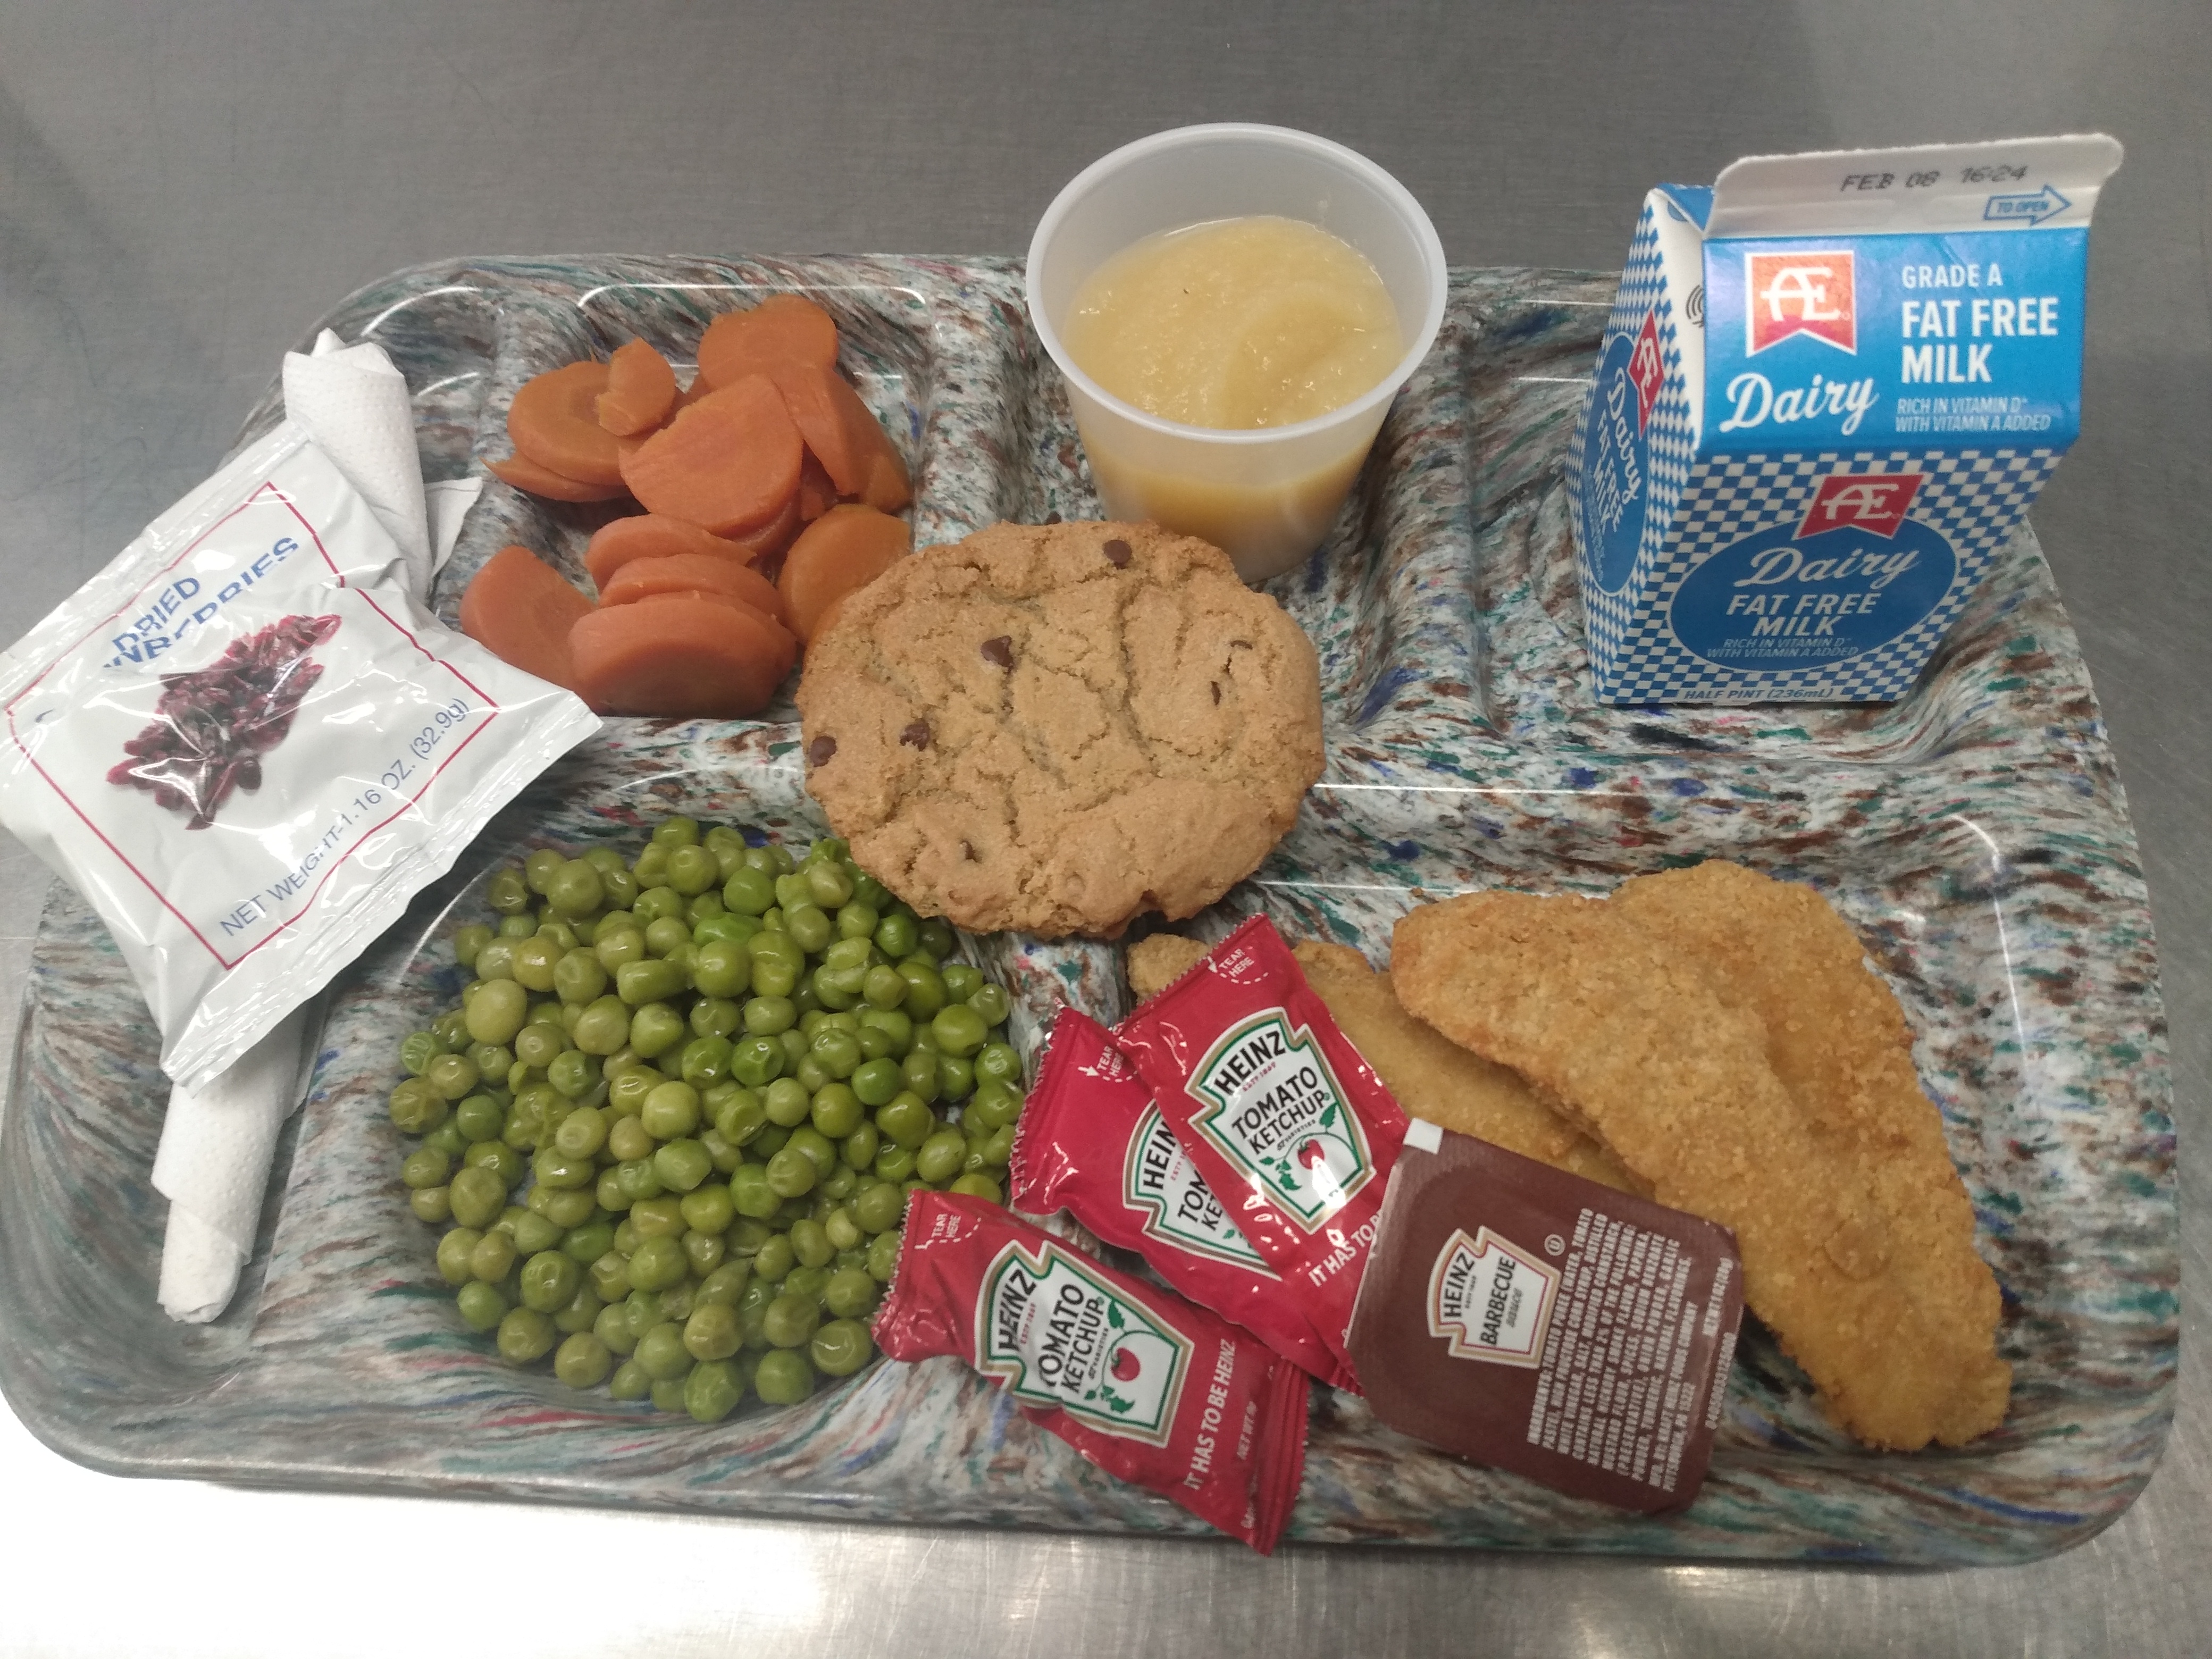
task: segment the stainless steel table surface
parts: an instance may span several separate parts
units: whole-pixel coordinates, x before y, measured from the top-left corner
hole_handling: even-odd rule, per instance
[[[1620,268],[1643,191],[1661,179],[1703,181],[1741,154],[2103,128],[2129,147],[2096,216],[2083,436],[2033,514],[2101,696],[2140,836],[2159,931],[2184,1144],[2185,1346],[2178,1418],[2163,1465],[2141,1500],[2104,1534],[2063,1556],[2016,1569],[1928,1572],[1756,1568],[1293,1548],[1264,1561],[1236,1547],[763,1523],[117,1480],[63,1462],[0,1411],[0,1654],[722,1653],[1395,1652],[1463,1649],[1547,1654],[2197,1654],[2212,1644],[2212,1392],[2204,1364],[2208,1074],[2212,580],[2203,525],[2211,418],[2212,9],[2201,0],[2041,0],[2029,4],[1726,0],[1696,6],[1373,3],[1018,5],[392,0],[388,3],[0,3],[0,639],[15,639],[212,466],[287,347],[340,295],[399,266],[458,254],[564,252],[1018,252],[1055,189],[1097,154],[1149,131],[1202,119],[1258,118],[1323,131],[1391,168],[1429,208],[1452,262]],[[0,1006],[12,1023],[45,874],[12,841],[0,847]]]

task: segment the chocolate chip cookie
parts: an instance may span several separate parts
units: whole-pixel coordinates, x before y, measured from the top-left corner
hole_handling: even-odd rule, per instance
[[[1218,549],[1150,524],[996,525],[959,543],[917,551],[848,599],[809,647],[799,695],[809,787],[860,865],[916,908],[973,930],[1116,937],[1137,915],[1157,908],[1176,920],[1195,913],[1251,871],[1295,821],[1299,801],[1323,767],[1317,665],[1310,641],[1271,598],[1245,587]]]

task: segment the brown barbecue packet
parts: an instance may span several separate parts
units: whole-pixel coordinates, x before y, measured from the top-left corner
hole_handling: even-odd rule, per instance
[[[1741,1315],[1741,1264],[1730,1230],[1416,1119],[1411,1124],[1377,1219],[1377,1233],[1348,1330],[1349,1354],[1377,1419],[1410,1437],[1571,1493],[1642,1512],[1682,1508],[1693,1499],[1706,1470]]]

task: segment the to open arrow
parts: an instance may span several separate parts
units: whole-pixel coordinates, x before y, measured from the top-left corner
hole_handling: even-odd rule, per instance
[[[2032,227],[2065,211],[2072,204],[2054,188],[2046,183],[2036,193],[1995,194],[1987,198],[1984,220],[2008,223],[2025,223]]]

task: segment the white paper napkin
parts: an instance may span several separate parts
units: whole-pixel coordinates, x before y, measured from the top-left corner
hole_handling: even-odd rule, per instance
[[[159,1300],[173,1319],[206,1322],[223,1312],[252,1249],[282,1122],[303,1099],[320,1041],[320,1004],[295,1012],[213,1084],[198,1091],[173,1088],[154,1169],[154,1185],[171,1201],[160,1279]],[[413,416],[405,381],[381,348],[371,343],[349,347],[325,329],[311,356],[288,353],[283,368],[287,410],[359,493],[404,552],[416,594],[427,597],[432,576],[451,554],[467,511],[483,489],[481,477],[423,485],[416,445]]]

